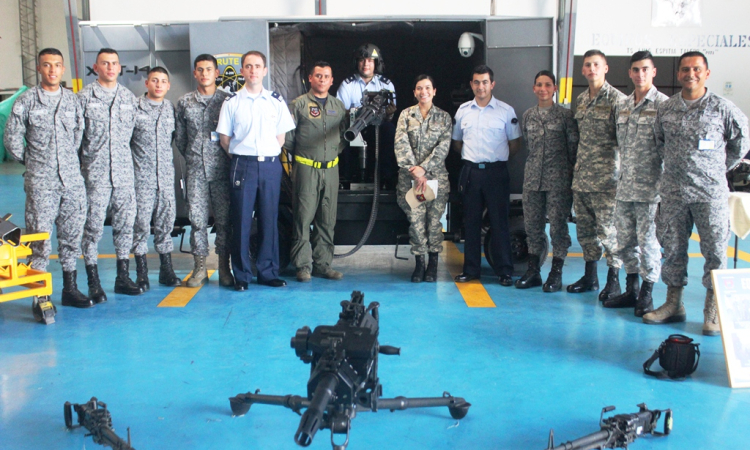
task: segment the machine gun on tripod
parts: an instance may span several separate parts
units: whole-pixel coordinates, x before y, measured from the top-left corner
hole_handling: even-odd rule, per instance
[[[254,393],[239,394],[229,399],[231,408],[235,415],[244,415],[253,404],[267,404],[287,407],[302,416],[294,438],[297,444],[304,447],[310,446],[318,429],[331,429],[331,440],[334,450],[344,450],[348,444],[351,421],[359,411],[398,410],[428,407],[448,407],[451,416],[456,419],[465,418],[471,404],[444,391],[442,398],[411,398],[399,397],[387,399],[382,398],[382,388],[378,376],[378,354],[400,355],[400,348],[378,345],[379,325],[378,302],[373,302],[364,307],[364,293],[354,290],[350,300],[341,301],[342,311],[339,315],[339,320],[334,326],[318,326],[312,333],[309,327],[301,327],[291,341],[291,346],[302,361],[311,364],[311,372],[307,386],[307,397],[292,395],[280,396],[259,394],[259,390]],[[334,442],[334,434],[346,434],[346,439],[341,445]]]
[[[98,401],[96,397],[92,397],[90,401],[84,404],[72,404],[69,402],[64,403],[64,415],[66,428],[71,429],[80,426],[85,428],[90,432],[86,436],[92,436],[94,443],[113,448],[115,450],[136,450],[131,446],[130,439],[130,428],[127,429],[127,442],[116,435],[112,426],[112,419],[105,403]],[[77,412],[78,420],[78,425],[73,425],[73,411]]]
[[[554,447],[554,432],[550,429],[549,441],[547,450],[580,450],[618,448],[626,448],[639,437],[645,434],[651,434],[658,437],[662,437],[670,434],[672,427],[672,409],[662,410],[648,410],[646,404],[638,404],[639,409],[638,413],[614,415],[605,419],[604,414],[615,410],[615,406],[609,406],[602,409],[600,420],[600,431],[588,435]],[[663,432],[656,432],[657,423],[663,412],[665,415]]]

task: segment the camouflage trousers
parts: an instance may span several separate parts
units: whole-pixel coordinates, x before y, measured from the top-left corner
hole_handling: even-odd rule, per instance
[[[619,267],[621,263],[614,254],[613,250],[616,243],[616,231],[613,221],[615,205],[615,191],[609,192],[584,192],[574,191],[573,196],[576,221],[577,238],[583,250],[585,262],[598,261],[602,256],[603,252],[606,252],[607,266],[612,267]]]
[[[229,190],[229,175],[227,172],[227,178],[208,182],[203,176],[187,176],[187,194],[189,214],[191,225],[190,241],[193,255],[208,256],[209,252],[207,227],[209,222],[209,210],[213,210],[214,225],[216,229],[215,249],[217,254],[230,253],[229,241],[230,237],[229,212],[230,199]]]
[[[339,181],[339,167],[324,169],[315,168],[301,164],[295,164],[292,175],[294,188],[293,207],[293,229],[291,255],[291,261],[297,269],[307,268],[312,270],[314,266],[322,270],[331,265],[334,252],[334,228],[336,223]]]
[[[545,232],[547,217],[549,217],[551,242],[553,250],[553,257],[565,259],[567,255],[571,242],[568,226],[568,218],[571,212],[573,197],[571,189],[562,189],[551,191],[539,191],[523,190],[523,206],[524,220],[529,254],[542,256],[545,246],[546,237]]]
[[[661,270],[661,247],[656,236],[655,218],[659,203],[639,202],[629,202],[617,201],[615,211],[616,245],[613,252],[622,262],[628,274],[639,273],[643,280],[654,283],[658,281]]]
[[[98,254],[98,244],[103,234],[104,224],[108,209],[111,211],[112,220],[111,220],[115,250],[118,259],[127,259],[132,249],[134,224],[137,210],[136,209],[135,191],[133,186],[121,187],[87,187],[86,191],[88,204],[86,221],[83,234],[82,249],[86,265],[97,264]]]
[[[662,199],[657,216],[657,234],[664,249],[665,259],[661,273],[662,279],[668,286],[686,286],[688,281],[687,268],[689,259],[688,252],[688,246],[694,224],[700,237],[700,249],[705,259],[702,283],[705,288],[712,289],[711,270],[718,269],[726,269],[727,265],[726,253],[728,241],[730,236],[728,203],[725,199],[704,203],[685,203],[678,200],[672,200]]]
[[[157,253],[162,254],[170,253],[174,250],[171,234],[173,230],[176,215],[175,198],[175,193],[173,189],[162,190],[154,188],[136,187],[137,214],[134,227],[133,253],[137,255],[145,255],[148,251],[148,240],[151,230],[151,223],[153,218],[154,232],[154,246]]]
[[[82,185],[76,187],[48,190],[25,188],[26,194],[25,217],[26,230],[28,234],[46,232],[51,236],[53,232],[53,226],[57,225],[57,233],[59,261],[64,271],[68,272],[76,270],[76,260],[81,256],[81,243],[86,215],[86,188]],[[46,270],[51,249],[51,238],[43,241],[36,241],[29,244],[33,254],[27,259],[33,268],[42,271]]]
[[[397,188],[397,203],[405,213],[410,222],[409,233],[412,254],[417,255],[440,252],[444,249],[442,245],[444,238],[441,220],[446,208],[450,186],[447,174],[437,174],[438,186],[438,192],[435,200],[423,203],[413,210],[406,201],[405,196],[412,186],[412,178],[407,170],[401,169],[399,172]]]

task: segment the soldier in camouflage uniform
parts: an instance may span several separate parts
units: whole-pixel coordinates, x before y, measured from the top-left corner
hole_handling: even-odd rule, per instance
[[[186,160],[187,170],[187,190],[189,213],[191,228],[190,240],[195,262],[193,273],[186,283],[187,287],[196,287],[208,281],[206,266],[206,258],[209,253],[207,228],[209,219],[209,208],[212,208],[216,233],[215,245],[219,260],[219,282],[221,286],[229,287],[235,285],[229,264],[230,253],[229,240],[230,236],[229,213],[230,194],[229,189],[229,172],[230,160],[227,154],[220,146],[220,140],[216,128],[223,103],[230,94],[216,87],[216,78],[218,74],[218,63],[212,55],[202,54],[195,58],[193,74],[198,83],[198,89],[183,96],[178,102],[176,110],[176,130],[175,139],[177,147]]]
[[[291,258],[297,269],[296,279],[301,282],[310,281],[312,275],[338,280],[344,277],[342,273],[331,268],[334,251],[334,229],[336,221],[339,180],[339,155],[346,145],[343,135],[348,123],[348,113],[342,101],[327,93],[333,81],[331,66],[326,62],[319,61],[315,63],[309,76],[311,91],[291,101],[290,111],[297,127],[286,134],[285,148],[294,155],[295,164],[292,175],[294,188],[293,205],[293,230]]]
[[[53,232],[53,225],[57,225],[59,260],[63,269],[62,305],[84,308],[93,306],[93,302],[78,290],[76,279],[76,260],[82,254],[80,245],[85,220],[86,194],[78,154],[84,126],[83,112],[75,95],[59,85],[65,70],[61,53],[58,49],[47,48],[39,52],[37,69],[41,75],[41,84],[28,90],[16,100],[5,127],[4,144],[10,155],[25,165],[24,188],[26,195],[26,228],[28,233]],[[42,271],[46,270],[51,249],[50,239],[31,243],[32,254],[29,261],[33,268]]]
[[[89,295],[96,303],[106,301],[106,296],[99,282],[97,261],[98,255],[98,243],[102,236],[107,210],[111,208],[114,243],[117,257],[117,276],[115,282],[115,292],[130,295],[140,295],[144,291],[129,278],[129,256],[133,242],[133,228],[136,215],[133,162],[130,143],[135,121],[136,98],[131,91],[116,82],[121,70],[118,53],[114,49],[104,48],[99,51],[94,68],[98,75],[98,79],[84,88],[78,95],[84,113],[85,127],[82,143],[82,173],[86,183],[88,207],[82,245],[89,285]]]
[[[438,254],[442,249],[443,236],[441,220],[446,207],[450,186],[445,161],[450,148],[452,120],[448,113],[433,105],[432,101],[436,91],[432,77],[420,74],[416,79],[414,94],[418,104],[403,110],[398,120],[395,141],[395,153],[399,169],[397,188],[397,202],[406,214],[410,222],[409,234],[412,254],[416,256],[416,266],[411,278],[412,282],[435,282],[437,277]],[[422,203],[415,207],[410,206],[406,199],[406,195],[413,185],[416,193],[424,190],[427,180],[438,180],[437,194],[434,200]],[[429,253],[429,260],[426,269],[424,263],[424,254]]]
[[[625,266],[627,274],[625,292],[604,302],[603,306],[609,308],[635,307],[635,314],[638,318],[653,310],[651,293],[654,284],[659,278],[661,267],[661,257],[660,246],[656,237],[655,217],[659,202],[658,187],[662,172],[662,160],[656,149],[654,134],[654,124],[658,108],[668,97],[657,90],[652,84],[656,71],[651,53],[647,51],[639,51],[632,56],[629,75],[635,86],[635,91],[616,106],[617,134],[621,163],[616,198],[615,221],[617,240],[614,252]],[[639,270],[644,283],[639,285]]]
[[[549,71],[543,70],[536,75],[533,90],[539,101],[538,105],[526,111],[523,116],[522,130],[528,153],[524,171],[523,202],[524,217],[529,253],[528,271],[515,284],[516,288],[523,289],[542,285],[540,262],[546,239],[545,232],[546,222],[549,215],[551,241],[553,249],[552,269],[542,289],[546,292],[556,292],[562,288],[562,270],[571,242],[568,227],[568,222],[573,200],[571,186],[578,144],[578,128],[571,111],[554,103],[556,88],[554,75]]]
[[[716,312],[716,303],[710,277],[711,269],[726,269],[726,249],[730,233],[726,171],[734,167],[750,149],[750,137],[747,118],[734,104],[708,90],[704,84],[710,73],[706,57],[701,52],[689,52],[681,55],[677,76],[683,90],[665,101],[658,110],[655,129],[658,148],[664,161],[664,171],[660,187],[661,203],[657,218],[657,229],[664,249],[665,259],[661,277],[668,287],[666,303],[656,310],[643,316],[644,323],[656,324],[686,321],[686,315],[682,300],[683,287],[687,284],[688,245],[694,224],[700,236],[700,248],[705,260],[702,282],[707,291],[705,299],[703,335],[719,335],[720,329]]]
[[[175,201],[173,152],[171,145],[175,127],[174,108],[171,102],[164,97],[170,89],[169,75],[166,69],[156,66],[149,71],[146,82],[147,94],[139,98],[136,113],[136,122],[131,142],[134,164],[135,176],[138,181],[136,188],[137,214],[135,223],[133,251],[136,260],[137,284],[145,291],[150,289],[146,257],[152,218],[154,225],[154,246],[160,257],[160,266],[159,283],[168,286],[177,286],[181,284],[180,279],[175,276],[171,259],[173,244],[171,234],[176,216]]]
[[[599,289],[597,262],[605,251],[609,268],[606,284],[598,296],[602,302],[621,293],[618,275],[620,263],[612,252],[617,238],[613,220],[617,174],[619,166],[616,137],[615,106],[626,96],[606,82],[605,78],[608,68],[605,55],[596,49],[585,52],[582,72],[589,84],[589,88],[577,97],[575,117],[578,124],[580,138],[572,187],[574,194],[574,208],[576,216],[576,227],[578,240],[583,250],[586,265],[584,277],[567,287],[568,292],[577,293]]]

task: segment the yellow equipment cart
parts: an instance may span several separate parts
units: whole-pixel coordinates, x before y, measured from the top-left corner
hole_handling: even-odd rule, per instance
[[[8,214],[0,220],[0,303],[23,298],[33,297],[32,311],[36,320],[46,324],[50,324],[55,322],[56,309],[50,299],[52,290],[51,273],[33,269],[27,264],[18,262],[18,260],[30,256],[32,252],[27,243],[49,239],[49,233],[23,234],[19,227],[8,221],[12,215]],[[14,287],[21,287],[26,289],[14,289],[9,292],[2,291]]]

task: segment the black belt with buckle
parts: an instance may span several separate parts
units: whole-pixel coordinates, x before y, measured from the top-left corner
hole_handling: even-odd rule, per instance
[[[463,160],[464,165],[472,168],[483,169],[499,166],[504,166],[508,162],[504,161],[486,162],[477,163],[466,160]]]

